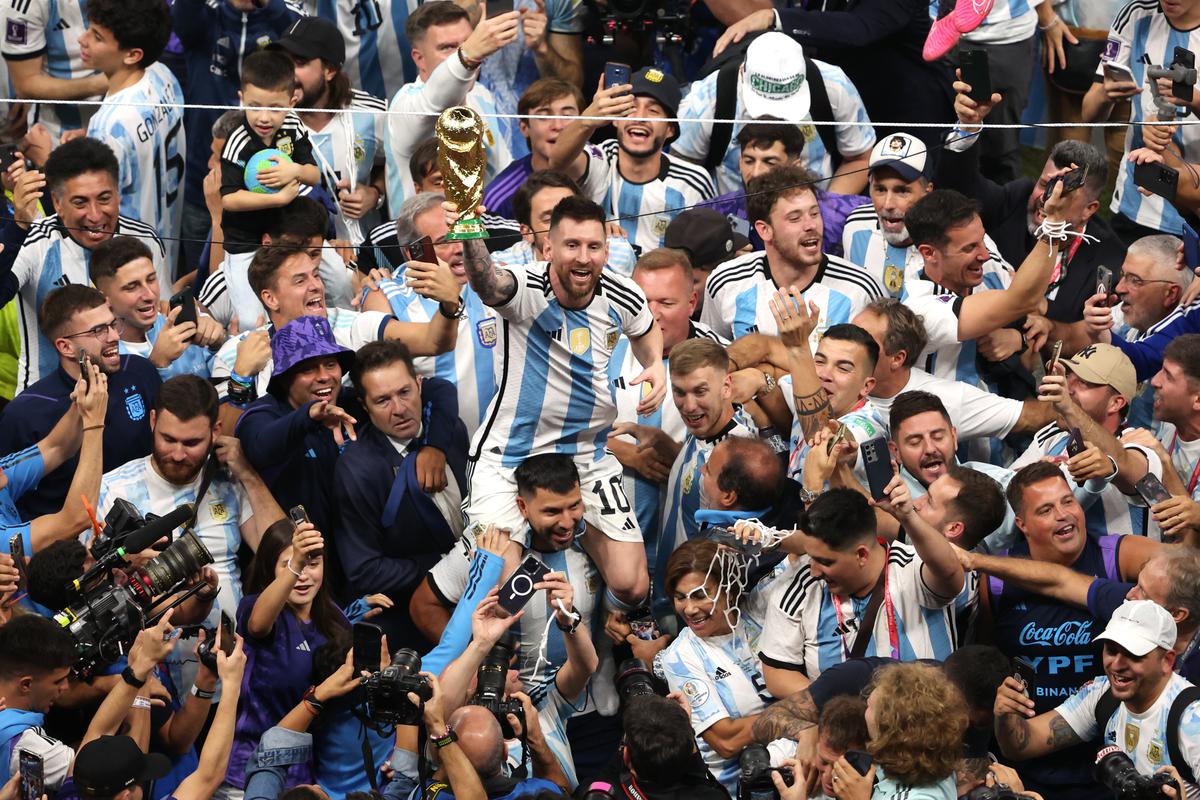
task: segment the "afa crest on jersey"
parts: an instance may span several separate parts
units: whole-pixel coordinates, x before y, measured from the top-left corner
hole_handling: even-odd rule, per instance
[[[497,325],[496,319],[492,318],[482,320],[477,323],[477,337],[481,346],[489,349],[494,348],[498,340]]]
[[[610,351],[615,349],[619,340],[620,332],[619,328],[615,326],[609,326],[605,332],[605,341],[606,349]]]
[[[142,395],[135,391],[125,397],[125,408],[129,419],[136,422],[142,420],[146,414],[146,409]]]
[[[214,501],[209,503],[209,512],[212,519],[216,522],[224,522],[228,520],[230,516],[227,506],[222,501]]]
[[[293,155],[294,148],[294,144],[290,136],[283,136],[278,139],[275,144],[276,148],[290,157]]]

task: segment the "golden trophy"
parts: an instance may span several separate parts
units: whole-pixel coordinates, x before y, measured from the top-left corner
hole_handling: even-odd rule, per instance
[[[459,208],[460,216],[446,236],[447,240],[488,239],[489,234],[475,214],[483,196],[486,162],[483,140],[486,132],[482,119],[473,109],[462,106],[448,108],[439,116],[435,131],[438,144],[438,167],[443,179],[444,195]]]

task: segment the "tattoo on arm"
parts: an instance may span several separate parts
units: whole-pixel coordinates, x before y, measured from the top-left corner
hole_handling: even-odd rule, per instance
[[[758,715],[753,724],[752,733],[755,740],[764,743],[783,738],[796,740],[806,730],[816,726],[819,715],[808,690],[802,690],[769,706],[765,711]]]
[[[1056,750],[1078,743],[1082,741],[1069,724],[1061,715],[1055,713],[1050,720],[1049,726],[1050,730],[1046,743],[1052,748]]]
[[[795,404],[797,417],[803,433],[806,438],[812,438],[830,417],[830,402],[828,394],[824,388],[820,388],[815,392],[805,395],[794,395]]]
[[[997,738],[1006,754],[1013,756],[1019,756],[1025,751],[1029,744],[1031,731],[1028,721],[1013,713],[1004,713],[997,718]]]
[[[506,269],[497,270],[492,263],[485,244],[478,239],[464,241],[464,257],[465,267],[471,287],[476,291],[483,303],[490,305],[498,305],[508,302],[516,294],[516,278]]]

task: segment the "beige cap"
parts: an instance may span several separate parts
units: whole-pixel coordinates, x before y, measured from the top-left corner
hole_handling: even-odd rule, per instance
[[[1109,344],[1099,343],[1089,345],[1082,349],[1071,358],[1063,359],[1063,363],[1081,379],[1093,384],[1110,386],[1131,402],[1137,393],[1137,383],[1135,367],[1130,360],[1119,348]]]

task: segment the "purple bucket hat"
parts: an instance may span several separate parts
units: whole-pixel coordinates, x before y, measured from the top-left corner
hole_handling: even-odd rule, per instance
[[[277,330],[271,340],[273,364],[272,377],[267,390],[273,392],[279,388],[279,379],[299,364],[307,360],[320,357],[336,356],[346,374],[354,363],[354,351],[337,344],[327,318],[320,316],[303,316],[291,321]]]

